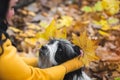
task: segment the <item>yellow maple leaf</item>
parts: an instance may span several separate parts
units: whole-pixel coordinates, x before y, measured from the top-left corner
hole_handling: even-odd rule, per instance
[[[47,36],[52,37],[53,36],[55,31],[56,31],[57,27],[56,29],[56,21],[53,19],[48,27],[46,28],[45,32],[46,38]]]
[[[95,54],[95,50],[97,47],[95,43],[95,42],[88,38],[87,34],[88,33],[84,32],[80,35],[82,36],[78,36],[74,34],[72,36],[72,42],[76,45],[77,45],[82,48],[82,49],[84,53],[83,57],[82,55],[82,60],[85,66],[89,66],[89,63],[96,60],[99,60],[98,56]]]
[[[37,33],[36,36],[38,38],[42,38],[46,40],[48,40],[52,38],[58,38],[58,39],[62,38],[66,39],[66,34],[67,36],[66,29],[67,28],[63,28],[59,29],[56,27],[56,25],[57,24],[54,18],[49,25],[48,24],[48,28],[47,26],[43,32],[41,32]]]
[[[59,38],[63,39],[66,39],[67,38],[67,34],[66,30],[67,32],[66,27],[65,27],[61,29],[58,29],[55,31],[54,38],[61,39]]]
[[[48,40],[53,37],[55,32],[57,29],[55,25],[56,25],[56,23],[54,19],[53,19],[50,24],[46,27],[44,31],[42,32],[37,33],[36,36],[38,38],[42,38],[46,40]]]
[[[119,12],[120,6],[119,8],[120,2],[119,0],[102,0],[102,4],[104,9],[106,10],[108,14],[113,15]]]
[[[63,26],[68,27],[71,25],[72,25],[73,19],[73,18],[69,16],[62,16],[60,20],[59,18],[57,21],[56,27],[58,28],[65,27]]]

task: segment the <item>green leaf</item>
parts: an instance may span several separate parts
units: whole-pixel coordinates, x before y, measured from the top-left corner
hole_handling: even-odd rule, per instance
[[[108,21],[109,24],[115,24],[119,22],[119,19],[115,18],[111,17],[113,18],[109,18]]]
[[[100,1],[98,1],[93,8],[94,11],[103,11],[102,2]]]
[[[93,11],[91,7],[87,6],[84,6],[82,9],[82,11],[87,12],[85,13],[92,12]]]
[[[116,78],[113,80],[120,80],[120,77]]]

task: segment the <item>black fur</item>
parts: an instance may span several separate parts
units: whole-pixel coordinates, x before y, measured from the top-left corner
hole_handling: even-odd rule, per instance
[[[67,61],[81,54],[81,48],[77,46],[70,43],[69,41],[61,39],[57,40],[55,39],[53,40],[49,40],[51,41],[47,44],[43,46],[42,47],[40,50],[39,59],[40,59],[39,63],[39,67],[41,68],[45,68],[53,66],[58,65]],[[67,74],[65,75],[64,80],[73,80],[73,76],[75,80],[79,80],[80,78],[78,77],[82,76],[82,68],[80,69],[75,71]],[[50,54],[51,56],[50,51],[48,47],[49,46],[55,44],[56,41],[57,43],[57,45],[54,45],[58,48],[57,49],[55,53],[55,56],[53,57],[57,63],[56,65],[54,62],[50,61]],[[76,74],[76,79],[75,77]]]

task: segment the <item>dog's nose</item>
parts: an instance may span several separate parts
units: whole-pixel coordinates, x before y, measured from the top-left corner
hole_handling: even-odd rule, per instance
[[[46,50],[47,48],[47,46],[42,46],[41,48],[42,50]]]
[[[40,55],[47,55],[48,51],[48,50],[47,46],[42,46],[40,50],[39,51]]]

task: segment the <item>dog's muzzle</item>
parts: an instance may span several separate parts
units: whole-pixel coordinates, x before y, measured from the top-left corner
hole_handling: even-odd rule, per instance
[[[48,55],[49,51],[49,50],[47,46],[42,46],[39,52],[40,52],[41,55],[39,56],[43,55],[44,56]]]

